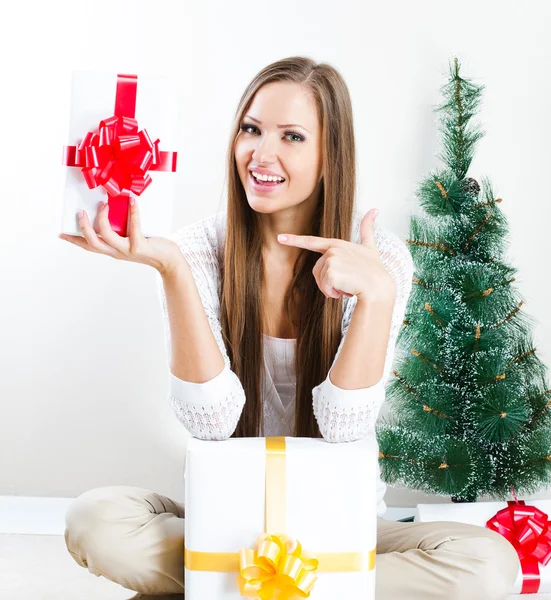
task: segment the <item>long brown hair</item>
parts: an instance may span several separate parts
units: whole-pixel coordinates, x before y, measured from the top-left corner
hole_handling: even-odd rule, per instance
[[[262,437],[264,433],[264,419],[262,395],[264,371],[263,362],[263,328],[265,305],[262,291],[264,278],[260,221],[257,213],[249,205],[235,163],[234,147],[243,117],[250,106],[257,91],[269,82],[293,82],[303,85],[315,98],[321,130],[322,176],[319,199],[309,234],[350,240],[354,210],[356,179],[355,146],[351,100],[345,81],[332,66],[304,57],[289,57],[268,65],[257,74],[244,91],[236,110],[227,157],[228,196],[225,245],[221,265],[221,327],[232,368],[239,378],[245,391],[246,402],[233,437]],[[317,285],[311,270],[321,254],[303,249],[294,267],[292,282],[285,299],[285,312],[297,335],[295,358],[296,382],[295,437],[322,437],[312,407],[312,389],[326,378],[341,339],[342,299],[326,298]]]

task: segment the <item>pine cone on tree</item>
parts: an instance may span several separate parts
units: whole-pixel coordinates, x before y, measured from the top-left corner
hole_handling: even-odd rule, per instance
[[[468,177],[463,179],[461,183],[461,188],[463,192],[471,196],[473,199],[478,197],[480,190],[480,186],[476,180],[472,177]]]

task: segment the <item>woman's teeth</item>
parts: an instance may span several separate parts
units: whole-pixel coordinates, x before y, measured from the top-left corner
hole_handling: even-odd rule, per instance
[[[271,176],[261,175],[254,172],[252,172],[253,177],[259,182],[264,183],[272,183],[274,184],[278,183],[282,183],[285,179],[280,177],[275,176]]]

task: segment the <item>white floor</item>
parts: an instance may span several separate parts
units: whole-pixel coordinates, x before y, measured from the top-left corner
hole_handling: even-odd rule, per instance
[[[16,600],[127,600],[134,597],[136,593],[106,579],[90,574],[88,570],[78,565],[67,552],[63,536],[55,535],[26,535],[6,534],[0,536],[0,598]]]
[[[10,497],[0,497],[0,598],[14,600],[129,600],[137,594],[101,577],[96,577],[75,562],[67,551],[63,536],[65,511],[72,499],[49,499]],[[410,508],[389,508],[384,518],[398,519],[414,514]],[[525,599],[551,600],[551,594],[523,595]],[[521,598],[521,596],[511,596],[510,600]]]

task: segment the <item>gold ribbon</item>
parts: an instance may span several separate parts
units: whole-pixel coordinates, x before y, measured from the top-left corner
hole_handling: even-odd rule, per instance
[[[184,549],[184,565],[189,570],[220,572],[237,572],[238,585],[242,596],[256,600],[297,600],[301,598],[308,598],[317,578],[317,572],[346,572],[369,571],[375,568],[376,549],[366,552],[309,553],[303,550],[300,542],[284,533],[269,533],[268,532],[286,532],[286,441],[284,436],[266,437],[266,461],[265,532],[258,536],[256,549],[243,548],[238,552],[203,552]]]

